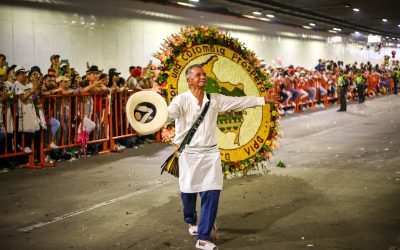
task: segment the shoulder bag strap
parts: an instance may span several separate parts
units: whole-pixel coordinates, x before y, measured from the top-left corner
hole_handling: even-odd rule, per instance
[[[191,141],[194,135],[201,123],[202,123],[207,112],[210,104],[211,99],[210,99],[211,97],[209,93],[206,94],[209,100],[205,105],[205,106],[200,115],[190,129],[180,145],[179,149],[178,147],[178,152],[180,153],[184,150],[185,146],[189,144]]]

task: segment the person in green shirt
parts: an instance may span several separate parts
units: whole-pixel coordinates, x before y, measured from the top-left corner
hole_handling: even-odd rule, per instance
[[[364,96],[365,88],[365,84],[366,80],[363,74],[365,72],[361,72],[361,70],[357,70],[356,79],[355,78],[357,92],[358,94],[358,101],[359,103],[363,103],[365,100],[365,94]]]
[[[396,66],[394,69],[393,73],[394,89],[394,94],[397,95],[398,93],[398,85],[400,78],[400,71],[398,67]]]
[[[8,68],[6,60],[6,56],[4,54],[0,54],[0,81],[4,82],[5,81],[7,80],[7,73],[6,73]]]
[[[339,95],[340,105],[340,109],[336,111],[341,112],[346,112],[347,107],[346,106],[347,102],[346,104],[347,83],[346,74],[345,74],[343,69],[340,69],[340,72],[338,80],[337,85],[339,89]]]

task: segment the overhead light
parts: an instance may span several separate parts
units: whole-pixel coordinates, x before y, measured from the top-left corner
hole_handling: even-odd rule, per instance
[[[199,0],[190,0],[188,1],[195,2],[199,2]]]
[[[337,31],[341,31],[341,29],[339,28],[333,28],[333,30]]]
[[[309,26],[305,25],[301,27],[305,28],[303,29],[313,29]]]
[[[274,18],[275,16],[271,14],[267,14],[266,16],[270,18]]]
[[[263,13],[256,11],[254,11],[253,14],[256,15],[261,15]]]
[[[354,31],[355,35],[360,35],[360,32],[356,31],[355,32]]]
[[[357,8],[353,8],[353,11],[357,12],[361,11]]]
[[[189,3],[181,2],[177,2],[178,5],[180,5],[188,7],[195,7],[197,6]]]
[[[272,21],[270,19],[264,18],[255,18],[263,21]]]
[[[383,22],[387,22],[388,20],[384,18],[385,19],[382,19]]]
[[[328,30],[328,32],[333,33],[337,33],[337,31],[333,30]]]
[[[315,26],[315,24],[313,23],[309,23],[310,26]]]
[[[387,39],[390,39],[388,38],[390,37],[386,36]]]
[[[400,27],[400,24],[397,26]]]

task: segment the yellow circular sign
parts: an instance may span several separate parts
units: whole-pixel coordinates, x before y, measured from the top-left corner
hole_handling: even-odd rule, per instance
[[[244,58],[229,48],[217,45],[202,44],[190,48],[177,57],[173,66],[169,71],[170,73],[167,81],[168,101],[171,102],[172,98],[179,94],[188,90],[188,85],[184,73],[189,66],[193,64],[202,64],[207,76],[207,85],[206,92],[211,93],[218,93],[230,96],[264,96],[266,91],[263,80],[260,79],[254,67]],[[226,162],[238,162],[253,157],[263,146],[267,140],[270,132],[271,122],[270,104],[262,107],[250,108],[240,111],[220,113],[218,117],[218,131],[216,131],[222,160]]]

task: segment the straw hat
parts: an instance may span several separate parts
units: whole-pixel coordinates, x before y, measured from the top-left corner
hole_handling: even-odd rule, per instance
[[[167,104],[163,97],[157,93],[153,91],[140,91],[130,96],[126,105],[127,117],[133,129],[140,134],[144,135],[151,134],[161,129],[165,124],[167,120],[168,116]]]

